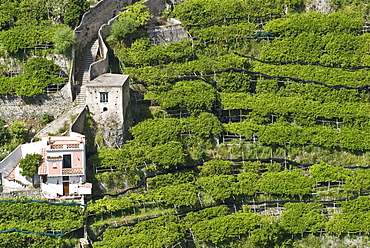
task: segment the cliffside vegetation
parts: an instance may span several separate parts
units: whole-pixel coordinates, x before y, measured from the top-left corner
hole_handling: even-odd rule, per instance
[[[123,37],[116,36],[113,46],[125,74],[129,74],[133,82],[142,84],[145,89],[144,97],[151,102],[150,117],[131,128],[132,139],[120,149],[102,149],[90,160],[101,172],[97,174],[113,195],[97,198],[89,203],[88,209],[93,216],[91,230],[98,232],[106,222],[118,224],[107,229],[94,245],[98,247],[107,247],[122,244],[128,247],[140,247],[139,242],[154,247],[320,247],[345,246],[341,238],[350,233],[352,239],[359,238],[362,245],[366,245],[367,227],[359,223],[367,218],[369,203],[367,183],[370,179],[368,159],[370,147],[368,117],[369,100],[368,83],[368,33],[362,32],[367,10],[351,2],[335,2],[337,11],[329,14],[305,13],[302,1],[270,1],[262,3],[254,1],[209,1],[189,0],[176,6],[168,16],[178,18],[189,34],[189,38],[166,46],[154,46],[143,32],[131,31]],[[135,187],[123,192],[122,179],[126,187]],[[321,237],[324,233],[330,237],[331,242]],[[147,239],[149,232],[156,238]]]
[[[178,5],[167,16],[180,19],[189,34],[188,39],[165,46],[152,45],[145,31],[145,24],[150,16],[140,1],[123,13],[107,40],[120,60],[124,73],[129,74],[133,82],[142,86],[145,102],[133,102],[143,109],[147,106],[145,118],[137,119],[130,131],[132,138],[120,149],[101,148],[89,161],[107,190],[106,195],[96,194],[87,205],[87,231],[95,247],[333,247],[368,246],[370,199],[368,195],[370,180],[369,100],[368,81],[368,33],[362,27],[368,14],[364,4],[351,1],[333,1],[338,12],[329,14],[305,13],[303,1],[290,1],[188,0]],[[65,232],[82,226],[83,210],[45,207],[40,212],[32,205],[29,211],[22,211],[20,223],[11,213],[19,213],[18,208],[5,207],[3,230],[19,226],[28,231],[43,232],[58,229]],[[1,234],[2,242],[10,247],[11,237],[31,247],[41,243],[49,247],[73,246],[69,239],[17,234]],[[0,136],[10,140],[11,128],[0,126]],[[52,211],[53,216],[45,216]]]
[[[74,45],[74,34],[73,29],[78,23],[83,13],[89,9],[89,2],[82,0],[58,0],[36,1],[23,0],[17,1],[5,0],[0,3],[0,56],[3,60],[0,67],[0,95],[12,95],[33,97],[44,93],[47,86],[62,84],[68,80],[56,73],[60,69],[51,61],[41,60],[52,53],[57,53],[70,55],[72,43]],[[37,66],[35,62],[39,62],[39,68],[30,68],[31,64]],[[33,59],[36,55],[40,60]]]

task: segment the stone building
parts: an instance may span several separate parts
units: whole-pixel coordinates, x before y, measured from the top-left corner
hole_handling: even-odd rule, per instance
[[[126,112],[130,97],[129,92],[129,84],[127,75],[106,73],[92,80],[86,84],[86,104],[89,108],[89,110],[93,117],[96,122],[100,123],[112,118],[123,125]]]

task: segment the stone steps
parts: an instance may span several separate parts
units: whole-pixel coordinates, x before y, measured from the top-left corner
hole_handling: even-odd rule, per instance
[[[99,44],[97,39],[89,44],[89,48],[86,53],[85,58],[84,65],[82,71],[79,76],[78,80],[79,84],[75,86],[76,94],[76,104],[79,106],[84,106],[86,101],[85,85],[90,81],[90,65],[93,63],[96,56],[98,52]]]

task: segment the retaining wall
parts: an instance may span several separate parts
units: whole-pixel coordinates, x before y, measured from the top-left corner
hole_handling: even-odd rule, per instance
[[[88,108],[86,107],[78,116],[74,121],[71,126],[70,131],[70,132],[83,133],[84,131],[84,126],[86,114],[90,113],[89,112]]]
[[[5,122],[10,123],[16,120],[21,120],[27,123],[27,126],[33,134],[40,129],[42,125],[40,121],[42,116],[47,112],[55,117],[60,116],[64,112],[68,111],[72,106],[70,97],[64,95],[68,92],[63,91],[68,88],[64,88],[61,92],[56,93],[52,95],[40,96],[36,98],[25,98],[13,96],[0,96],[0,119],[4,120]]]
[[[2,177],[9,175],[9,173],[13,170],[15,165],[22,159],[22,149],[20,144],[18,147],[5,158],[0,162],[0,173],[2,173]]]
[[[148,30],[149,34],[149,38],[150,38],[152,43],[156,45],[166,45],[172,42],[182,41],[180,40],[187,38],[187,34],[186,32],[181,25],[181,22],[171,19],[169,24],[170,25],[149,27]]]

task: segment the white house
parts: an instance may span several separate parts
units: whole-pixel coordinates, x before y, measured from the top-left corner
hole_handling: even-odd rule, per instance
[[[63,197],[77,198],[82,196],[91,194],[92,184],[86,182],[86,165],[85,142],[85,136],[78,133],[71,132],[70,136],[48,136],[42,137],[42,141],[21,145],[0,163],[0,169],[3,191],[21,190],[33,185],[31,180],[25,177],[20,174],[19,161],[28,154],[42,154],[42,161],[38,168],[38,173],[40,181],[40,187],[45,196],[49,198],[58,198]]]

